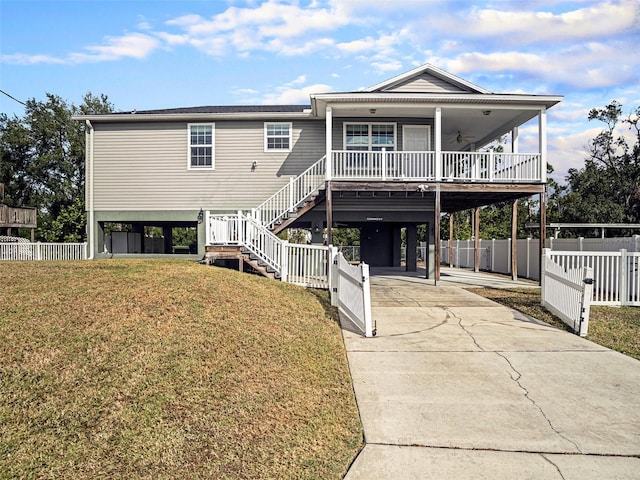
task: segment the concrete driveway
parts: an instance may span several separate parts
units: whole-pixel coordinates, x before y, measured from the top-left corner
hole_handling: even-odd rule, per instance
[[[366,445],[347,474],[346,479],[485,479],[640,479],[640,362],[528,317],[455,286],[433,286],[433,281],[388,274],[372,277],[372,312],[377,325],[377,337],[367,339],[345,327],[343,331],[357,401],[365,433]]]

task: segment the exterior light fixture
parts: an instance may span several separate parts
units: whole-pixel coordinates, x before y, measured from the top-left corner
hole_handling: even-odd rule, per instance
[[[251,165],[251,171],[255,171],[255,170],[257,166],[257,162],[258,161],[254,160]]]
[[[371,108],[370,110],[369,108],[369,112],[370,114],[374,114],[376,113],[376,109],[375,108]]]
[[[491,110],[486,110],[482,111],[483,115],[487,116],[491,114]]]
[[[197,218],[197,222],[198,224],[202,224],[204,219],[204,213],[202,208],[201,208],[198,213]]]

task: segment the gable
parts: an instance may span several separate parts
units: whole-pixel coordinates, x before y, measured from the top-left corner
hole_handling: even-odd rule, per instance
[[[412,77],[400,83],[381,88],[379,91],[384,92],[419,93],[452,93],[467,92],[472,93],[472,89],[464,88],[425,72],[417,76]]]
[[[491,92],[434,66],[429,64],[421,66],[378,84],[364,90],[366,92],[386,92],[409,93],[464,93],[485,94]]]

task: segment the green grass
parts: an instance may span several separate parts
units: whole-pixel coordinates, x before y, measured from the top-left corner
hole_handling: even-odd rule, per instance
[[[640,307],[617,307],[591,306],[587,339],[640,360]],[[499,289],[485,288],[469,288],[468,290],[519,311],[564,330],[571,330],[561,320],[541,306],[541,296],[540,289],[532,288]]]
[[[69,263],[0,263],[0,478],[341,478],[361,446],[362,434],[339,325],[324,292],[315,292],[250,275],[182,261],[150,260],[107,260]]]

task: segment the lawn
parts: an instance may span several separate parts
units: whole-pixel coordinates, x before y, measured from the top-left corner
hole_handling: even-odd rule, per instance
[[[104,260],[87,262],[53,263],[0,262],[0,478],[341,478],[361,446],[363,437],[339,325],[324,292],[316,292],[238,272],[176,260]]]
[[[640,307],[617,307],[591,306],[587,339],[640,360]],[[479,295],[490,299],[562,329],[569,330],[567,326],[558,318],[541,306],[541,296],[540,289],[536,288],[497,289],[489,288],[469,288],[468,290]]]

